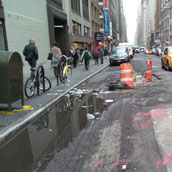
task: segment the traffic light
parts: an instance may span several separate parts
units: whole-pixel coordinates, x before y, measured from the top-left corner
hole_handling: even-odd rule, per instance
[[[99,42],[99,46],[102,47],[104,47],[104,42]]]
[[[110,41],[112,40],[112,36],[108,35],[110,36],[107,36],[107,40]]]

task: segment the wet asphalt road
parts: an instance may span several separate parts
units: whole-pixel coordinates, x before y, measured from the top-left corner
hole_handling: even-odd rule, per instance
[[[111,82],[118,81],[120,78],[119,66],[109,67],[102,72],[90,79],[79,88],[84,89],[93,89],[98,88],[103,92],[98,95],[99,98],[105,99],[113,99],[113,103],[101,114],[101,118],[97,120],[87,129],[83,130],[78,137],[74,139],[72,143],[66,148],[59,152],[55,153],[52,159],[45,165],[43,169],[41,168],[37,171],[54,172],[121,172],[161,172],[172,171],[170,158],[172,157],[169,148],[169,152],[165,152],[165,147],[163,144],[163,140],[160,140],[161,136],[168,137],[168,133],[160,133],[156,128],[164,117],[163,110],[170,105],[172,97],[171,91],[172,91],[171,83],[172,77],[171,72],[161,69],[160,57],[154,56],[149,56],[153,62],[153,83],[146,83],[142,80],[146,68],[145,64],[148,56],[140,53],[135,55],[135,56],[131,63],[134,69],[134,74],[143,76],[135,85],[133,89],[118,89],[114,91],[106,92],[108,89],[107,84]]]

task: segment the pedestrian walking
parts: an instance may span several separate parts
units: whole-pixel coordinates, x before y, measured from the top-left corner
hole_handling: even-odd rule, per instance
[[[57,86],[59,83],[59,79],[61,83],[62,80],[61,67],[60,68],[61,63],[60,65],[62,54],[60,47],[59,49],[59,44],[56,42],[54,42],[52,47],[51,50],[52,55],[52,59],[51,63],[54,69],[54,73],[57,79]]]
[[[97,47],[96,47],[93,53],[93,56],[95,60],[95,65],[99,64],[99,58],[100,54]]]
[[[36,67],[36,63],[38,59],[38,51],[36,45],[35,46],[36,41],[34,39],[30,39],[29,42],[29,44],[24,47],[23,54],[25,56],[25,60],[28,62],[32,69]]]
[[[84,59],[85,66],[85,70],[89,70],[89,60],[91,56],[90,52],[87,50],[87,49],[86,47],[82,54],[81,59],[82,62]]]
[[[71,46],[70,55],[71,59],[72,57],[74,69],[77,65],[78,59],[78,55],[77,50],[72,47]]]
[[[76,49],[75,48],[73,57],[73,61],[74,69],[77,65],[78,61],[78,54]]]
[[[70,58],[73,58],[74,52],[74,48],[72,46],[69,53],[70,53]]]
[[[101,64],[103,64],[103,60],[104,62],[103,57],[104,53],[103,48],[104,47],[100,47],[99,49],[100,57]]]

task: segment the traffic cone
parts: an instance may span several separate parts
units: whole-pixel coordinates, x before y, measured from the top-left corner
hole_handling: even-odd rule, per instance
[[[120,66],[120,83],[127,84],[129,86],[133,86],[133,76],[130,63],[122,63]]]
[[[146,62],[147,68],[146,66],[146,71],[144,75],[145,81],[148,82],[152,82],[152,60],[151,59],[147,59]]]

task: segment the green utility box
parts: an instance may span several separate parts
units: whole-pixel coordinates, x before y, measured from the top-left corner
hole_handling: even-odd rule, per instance
[[[13,102],[14,102],[21,99],[21,103],[23,107],[24,103],[23,86],[23,66],[22,59],[19,53],[16,52],[0,51],[0,104],[8,104],[8,109],[11,110],[12,106],[11,106]]]

